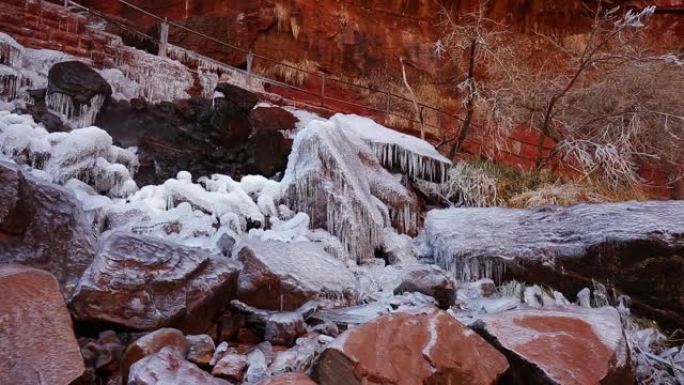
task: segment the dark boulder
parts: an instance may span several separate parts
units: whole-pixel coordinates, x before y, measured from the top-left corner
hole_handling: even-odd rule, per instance
[[[418,292],[432,297],[436,299],[441,309],[448,310],[453,303],[456,297],[456,286],[452,278],[442,269],[434,265],[416,265],[414,266],[408,266],[402,276],[400,284],[394,289],[394,294],[401,294],[405,292]]]
[[[550,207],[534,210],[495,208],[481,208],[434,210],[428,213],[426,221],[426,238],[438,263],[461,279],[493,278],[497,280],[516,279],[532,283],[543,284],[558,290],[571,300],[583,287],[593,287],[594,279],[615,289],[617,293],[631,296],[633,310],[643,316],[660,321],[662,326],[674,328],[684,327],[684,282],[681,278],[684,274],[684,201],[652,201],[578,205],[567,207]]]
[[[87,65],[79,61],[69,61],[55,64],[50,69],[48,73],[48,94],[59,93],[70,96],[72,100],[77,108],[82,105],[90,105],[91,100],[97,95],[101,95],[108,99],[112,95],[112,91],[111,87],[105,79],[98,73]]]
[[[298,119],[290,112],[280,107],[272,106],[258,106],[250,111],[250,121],[255,131],[287,131],[294,130]]]
[[[214,90],[223,94],[224,96],[222,99],[226,102],[230,110],[234,111],[237,113],[248,114],[258,102],[256,95],[244,89],[228,83],[219,83]]]
[[[66,295],[70,294],[83,271],[87,268],[94,256],[95,238],[80,204],[72,193],[63,187],[44,181],[22,172],[15,165],[0,161],[0,263],[19,263],[46,270],[53,274],[62,285]]]

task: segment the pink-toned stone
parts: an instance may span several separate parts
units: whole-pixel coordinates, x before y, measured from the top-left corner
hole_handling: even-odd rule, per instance
[[[318,385],[312,381],[309,377],[304,374],[300,373],[287,373],[268,378],[261,381],[256,385]]]
[[[630,363],[628,350],[619,315],[615,308],[605,307],[598,309],[570,308],[559,310],[542,310],[538,309],[516,310],[494,314],[483,317],[478,328],[487,339],[500,346],[503,351],[518,358],[507,375],[516,383],[551,383],[561,385],[625,385],[634,383],[634,376]]]
[[[474,332],[462,325],[447,313],[443,311],[432,311],[427,313],[417,314],[400,313],[381,317],[373,321],[346,331],[326,348],[314,366],[312,378],[321,385],[357,385],[371,383],[380,383],[386,385],[493,385],[509,367],[505,357]]]
[[[18,265],[0,265],[0,384],[23,385],[47,384],[52,385],[68,385],[82,375],[85,369],[83,360],[72,327],[72,323],[57,281],[49,272]]]
[[[212,375],[234,382],[241,382],[248,367],[247,356],[240,354],[226,354],[217,362],[212,371]]]

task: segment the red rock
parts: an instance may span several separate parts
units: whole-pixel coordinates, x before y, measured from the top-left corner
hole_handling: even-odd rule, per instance
[[[189,347],[187,358],[189,361],[201,366],[208,366],[213,356],[215,349],[215,344],[211,337],[207,335],[193,335],[185,337]]]
[[[249,116],[254,130],[257,131],[264,130],[268,131],[275,130],[291,130],[295,129],[295,125],[298,121],[293,114],[283,108],[272,106],[265,107],[263,106],[258,106],[251,110]]]
[[[508,355],[514,357],[511,361],[512,365],[506,377],[512,383],[574,385],[622,385],[633,384],[635,377],[630,364],[628,349],[619,314],[614,308],[606,307],[598,309],[575,308],[564,310],[516,310],[494,314],[483,317],[478,327],[484,336]]]
[[[189,346],[184,336],[179,330],[170,328],[163,328],[148,334],[140,338],[128,346],[122,358],[121,367],[122,378],[128,378],[129,367],[142,358],[155,353],[166,347],[173,349],[178,352],[181,356],[185,356],[189,350]]]
[[[90,225],[87,221],[80,204],[76,199],[72,192],[60,186],[40,180],[18,170],[16,166],[5,162],[0,162],[0,223],[0,263],[19,263],[46,270],[57,278],[67,295],[71,292],[78,279],[93,259],[95,241]]]
[[[287,373],[268,378],[258,383],[257,385],[318,385],[312,381],[309,377],[304,374],[300,373]]]
[[[155,238],[118,232],[114,232],[101,237],[96,258],[80,280],[71,304],[75,318],[84,321],[104,321],[139,330],[150,330],[166,326],[177,326],[187,332],[203,332],[208,329],[216,315],[236,293],[239,264],[226,258],[213,256],[199,249],[190,248]]]
[[[267,241],[249,240],[238,253],[238,260],[244,264],[240,277],[238,298],[243,302],[258,309],[279,310],[293,310],[310,300],[325,297],[338,298],[349,303],[354,302],[358,296],[356,279],[346,266],[326,252],[321,246],[306,242],[287,243],[276,241]]]
[[[442,385],[493,385],[509,367],[505,357],[474,332],[462,325],[447,313],[443,311],[434,311],[429,313],[416,314],[400,313],[381,317],[371,322],[346,331],[326,348],[315,364],[312,378],[321,385],[380,383],[387,385],[414,385],[419,384]]]
[[[57,281],[54,276],[44,271],[18,265],[0,265],[0,333],[0,384],[23,385],[47,384],[54,385],[68,385],[84,373],[85,367],[72,327],[72,323]]]
[[[126,383],[128,385],[232,385],[229,382],[212,376],[195,365],[185,360],[177,350],[167,347],[156,353],[148,356],[138,361],[131,367],[129,376]]]
[[[246,355],[238,354],[226,354],[218,361],[212,370],[212,375],[234,382],[241,382],[247,369],[248,364]]]

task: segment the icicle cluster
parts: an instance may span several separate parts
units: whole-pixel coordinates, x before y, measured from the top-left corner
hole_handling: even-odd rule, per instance
[[[298,133],[294,140],[293,149],[283,181],[284,200],[294,209],[309,214],[313,228],[323,228],[338,238],[348,254],[360,262],[372,260],[376,251],[383,244],[383,229],[392,225],[401,232],[412,233],[417,232],[418,220],[418,207],[416,198],[394,177],[381,167],[371,150],[353,133],[343,130],[333,121],[311,120],[307,127]]]
[[[17,95],[20,82],[20,76],[18,72],[12,68],[0,64],[0,100],[9,101],[15,99]]]
[[[196,66],[203,91],[204,97],[210,97],[219,81],[228,83],[257,92],[264,92],[263,83],[255,77],[249,78],[245,72],[234,67],[217,61],[189,50],[173,45],[169,45],[167,49],[168,56],[188,66]]]
[[[0,64],[3,65],[15,68],[21,66],[22,59],[23,47],[19,44],[11,37],[5,33],[0,32]]]
[[[78,179],[92,186],[98,192],[114,197],[125,197],[136,191],[137,187],[132,178],[139,165],[134,149],[123,149],[112,145],[112,139],[106,132],[96,127],[88,127],[74,130],[68,133],[63,132],[49,133],[41,126],[35,123],[31,116],[12,114],[7,111],[0,111],[0,152],[9,157],[19,164],[27,165],[43,172],[46,178],[55,183],[63,184],[72,179]]]
[[[442,183],[446,180],[447,172],[452,162],[442,155],[431,145],[427,142],[415,137],[401,133],[378,124],[371,119],[355,115],[336,114],[331,119],[344,129],[353,132],[369,145],[382,165],[391,170],[397,169],[402,173],[414,180],[419,179],[435,182]]]
[[[138,96],[145,98],[149,103],[170,102],[189,98],[188,90],[194,85],[194,78],[186,66],[174,60],[159,57],[137,49],[121,45],[117,47],[115,62],[117,68],[123,72],[126,77],[139,85]]]
[[[90,126],[94,124],[98,113],[104,104],[106,96],[98,94],[91,99],[89,105],[85,104],[78,106],[75,104],[71,96],[57,92],[51,92],[46,97],[46,106],[52,111],[57,113],[63,121],[68,122],[72,127],[79,128]]]

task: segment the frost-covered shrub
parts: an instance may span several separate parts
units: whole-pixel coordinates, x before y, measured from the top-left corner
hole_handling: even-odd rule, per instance
[[[496,176],[477,163],[472,163],[461,161],[452,166],[448,171],[446,180],[443,184],[420,183],[420,188],[425,191],[430,195],[436,195],[448,205],[468,207],[484,207],[500,205],[502,202],[499,196],[497,185],[498,181]]]

